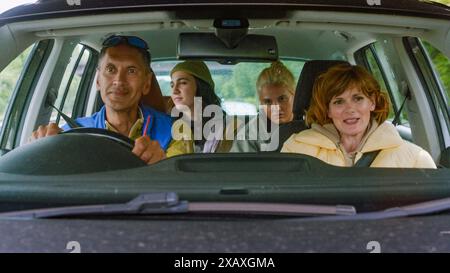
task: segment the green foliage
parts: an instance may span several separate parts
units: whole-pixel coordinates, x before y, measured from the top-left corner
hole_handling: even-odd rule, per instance
[[[244,63],[240,63],[233,67],[232,68],[231,73],[215,74],[214,77],[217,86],[216,91],[219,96],[220,97],[225,100],[238,100],[242,102],[246,102],[251,103],[257,105],[256,96],[256,87],[255,85],[257,77],[262,69],[264,69],[268,64]]]
[[[435,48],[430,44],[424,41],[423,42],[423,43],[428,53],[430,58],[434,65],[435,70],[437,70],[441,80],[441,82],[447,93],[447,98],[450,98],[450,60],[445,55]],[[450,103],[450,101],[447,102]]]
[[[450,0],[433,0],[436,2],[442,3],[448,5],[450,5]]]
[[[24,65],[31,51],[32,47],[30,47],[21,54],[7,66],[4,70],[0,72],[0,121],[2,121],[5,112],[11,96]]]
[[[213,77],[217,87],[216,90],[217,94],[225,101],[230,100],[251,103],[255,105],[258,105],[256,86],[257,77],[262,70],[270,66],[270,63],[239,63],[237,65],[222,73],[213,71]],[[295,80],[297,80],[304,63],[303,61],[288,61],[284,60],[283,63],[293,72]]]

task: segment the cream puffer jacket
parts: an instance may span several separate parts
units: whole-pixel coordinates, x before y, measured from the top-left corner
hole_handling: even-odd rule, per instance
[[[416,145],[402,139],[393,125],[389,123],[385,122],[370,132],[359,152],[356,153],[353,164],[357,162],[361,157],[363,153],[379,150],[381,151],[370,166],[372,167],[386,167],[409,168],[436,168],[434,161],[428,152]],[[299,153],[309,155],[317,158],[329,164],[340,166],[352,166],[345,158],[344,154],[337,144],[318,130],[313,128],[313,129],[304,130],[297,134],[292,135],[284,144],[281,152],[288,153]]]

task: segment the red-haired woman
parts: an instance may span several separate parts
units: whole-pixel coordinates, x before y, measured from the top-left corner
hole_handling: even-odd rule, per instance
[[[281,152],[306,154],[317,158],[327,163],[338,166],[354,166],[365,152],[380,151],[372,162],[371,167],[427,168],[436,168],[434,161],[427,151],[416,145],[402,139],[393,125],[384,121],[388,118],[389,104],[385,94],[381,92],[379,85],[372,75],[362,67],[345,64],[341,64],[333,67],[319,77],[314,85],[311,105],[306,114],[306,122],[312,128],[291,136],[284,144]]]

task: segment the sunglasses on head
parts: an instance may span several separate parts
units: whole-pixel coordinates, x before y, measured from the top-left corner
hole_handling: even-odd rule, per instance
[[[120,44],[124,42],[125,42],[129,45],[142,49],[147,50],[149,49],[148,45],[145,41],[138,37],[134,36],[126,36],[114,35],[109,37],[103,42],[102,46],[105,47],[112,47]]]

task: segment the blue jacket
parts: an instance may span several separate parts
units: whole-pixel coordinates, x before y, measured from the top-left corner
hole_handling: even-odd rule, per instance
[[[158,111],[150,107],[141,105],[140,107],[142,111],[144,119],[144,125],[142,129],[142,135],[145,125],[146,120],[147,122],[147,117],[150,116],[150,124],[148,125],[147,134],[151,140],[155,140],[159,142],[163,150],[166,150],[169,145],[171,141],[171,134],[172,120],[170,116],[164,113]],[[106,129],[105,121],[106,117],[106,109],[104,105],[99,111],[88,117],[77,118],[76,121],[82,127]],[[65,131],[71,128],[66,124],[61,128]]]

